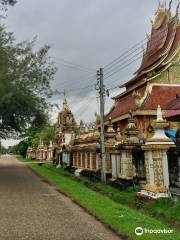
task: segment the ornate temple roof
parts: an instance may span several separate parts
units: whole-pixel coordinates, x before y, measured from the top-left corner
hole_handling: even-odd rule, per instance
[[[143,100],[139,109],[144,110],[156,110],[157,106],[160,105],[163,110],[167,110],[168,105],[171,101],[175,99],[177,94],[180,94],[180,86],[174,85],[170,86],[166,84],[154,84],[149,88],[151,89],[149,93],[145,94],[145,87],[141,88],[138,92],[142,100],[141,96],[147,95],[146,96]],[[116,104],[112,110],[106,117],[107,120],[110,116],[113,120],[114,119],[128,113],[129,111],[130,110],[135,111],[137,108],[136,102],[133,97],[131,92],[130,94],[123,97],[116,101]],[[168,94],[164,93],[168,92]]]
[[[138,82],[143,81],[147,78],[147,74],[152,71],[157,71],[162,68],[166,66],[179,49],[180,33],[180,28],[178,14],[179,5],[178,5],[176,14],[173,18],[171,15],[171,10],[161,6],[159,6],[154,23],[152,23],[152,28],[151,33],[147,41],[147,46],[142,58],[142,62],[139,68],[135,73],[135,77],[120,87],[128,87]]]
[[[60,128],[61,131],[69,131],[71,132],[76,126],[76,122],[73,114],[70,109],[68,104],[67,101],[66,97],[64,97],[63,105],[63,109],[60,113],[59,111],[58,117],[57,128]]]
[[[171,117],[180,116],[180,95],[178,94],[177,94],[175,99],[174,99],[167,104],[167,108],[168,110],[166,112],[165,117],[167,118]]]
[[[139,110],[145,110],[144,114],[151,110],[152,115],[156,109],[159,104],[163,110],[167,110],[167,104],[171,101],[176,98],[176,94],[180,94],[180,84],[166,84],[170,80],[161,81],[160,78],[161,75],[166,77],[163,72],[169,68],[172,64],[175,56],[179,53],[180,45],[180,25],[178,16],[179,4],[177,8],[175,17],[171,15],[171,8],[172,0],[170,2],[168,10],[164,5],[160,4],[156,14],[155,20],[152,24],[152,28],[150,36],[148,38],[146,50],[145,50],[143,55],[141,64],[139,68],[135,73],[135,77],[120,87],[126,87],[125,91],[113,98],[115,101],[114,105],[106,116],[106,122],[110,116],[113,122],[123,119],[128,117],[128,111],[136,111],[136,115]],[[159,78],[158,80],[153,82],[154,78]],[[175,79],[173,83],[176,83]]]

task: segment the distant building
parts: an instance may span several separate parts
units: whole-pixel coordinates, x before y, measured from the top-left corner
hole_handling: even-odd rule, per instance
[[[63,108],[61,112],[59,112],[58,116],[58,120],[56,126],[56,133],[55,148],[54,159],[58,165],[66,164],[68,167],[71,163],[71,158],[70,149],[69,147],[75,132],[77,124],[76,123],[74,116],[69,107],[67,101],[66,97],[65,96],[63,103]]]

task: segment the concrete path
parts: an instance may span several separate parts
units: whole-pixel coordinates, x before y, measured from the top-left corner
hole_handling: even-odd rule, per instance
[[[121,239],[94,218],[88,214],[69,199],[56,191],[53,187],[45,183],[22,163],[16,160],[14,156],[0,156],[0,240],[78,240],[116,240]]]

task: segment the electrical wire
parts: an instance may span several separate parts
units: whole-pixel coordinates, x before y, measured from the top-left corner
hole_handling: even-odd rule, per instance
[[[107,64],[102,68],[107,69],[111,68],[111,65],[115,63],[116,61],[120,61],[118,60],[120,59],[126,55],[126,54],[130,52],[139,45],[143,43],[145,40],[147,43],[147,39],[146,38],[142,40],[137,43],[127,50],[120,55],[120,56],[116,58],[108,64]],[[136,49],[142,48],[140,47]]]
[[[142,49],[143,45],[147,45],[149,42],[149,38],[148,41],[146,37],[145,39],[142,40],[136,44],[128,50],[123,53],[117,58],[108,64],[104,66],[104,69],[108,69],[114,67],[110,65],[113,65],[111,64],[115,65],[117,64],[129,56],[133,53],[137,51],[138,49]],[[161,37],[157,40],[158,39],[154,40],[156,42],[162,39],[162,37]],[[144,42],[145,42],[144,44],[137,48],[135,47],[143,43]],[[165,29],[160,32],[162,33],[166,31],[168,30],[166,29]],[[151,40],[151,46],[152,44],[153,40],[152,42]],[[174,19],[173,21],[175,21]],[[158,34],[160,34],[159,32]]]
[[[113,73],[109,75],[104,78],[104,80],[109,78],[122,70],[126,68],[133,63],[143,57],[140,56],[134,59],[134,57],[128,60],[132,60],[131,59],[133,60],[129,62],[127,60],[128,63],[124,65],[120,65],[122,66],[116,70],[117,71],[111,72]]]
[[[85,72],[89,73],[93,73],[94,71],[94,69],[91,69],[83,66],[79,64],[75,64],[68,61],[64,60],[60,58],[54,57],[50,57],[57,60],[53,62],[55,62],[55,63],[65,67],[74,69]]]
[[[94,83],[96,79],[95,77],[97,75],[93,75],[95,76],[86,79],[85,78],[76,80],[74,79],[73,78],[73,83],[71,82],[70,84],[70,81],[65,81],[61,83],[63,83],[65,84],[61,86],[62,89],[66,89],[67,87],[67,85],[72,84],[76,84],[74,85],[81,83],[82,83],[82,79],[84,84],[85,83],[89,84],[93,81]]]
[[[115,59],[114,62],[118,59],[120,59],[115,64],[110,66],[109,68],[113,68],[112,67],[114,68],[112,69],[108,72],[103,75],[108,77],[105,78],[111,77],[109,76],[112,76],[111,74],[109,75],[108,74],[114,71],[115,71],[115,73],[113,73],[113,75],[117,72],[123,69],[124,68],[121,68],[123,65],[134,58],[135,57],[139,55],[144,51],[142,50],[134,55],[128,59],[124,61],[127,57],[132,55],[132,53],[134,53],[139,49],[143,47],[139,47],[133,50],[133,46],[132,48],[129,48],[131,49],[127,51],[123,54],[118,58]],[[164,36],[152,41],[150,41],[151,47],[158,43],[162,38],[164,38]],[[128,55],[124,56],[125,53],[128,53],[126,52],[131,52]],[[115,67],[113,67],[119,63],[119,62],[123,62],[122,63]],[[135,46],[139,44],[143,41],[145,40],[140,41],[138,44],[135,45]],[[161,32],[161,33],[165,31],[167,31],[167,29],[166,29],[162,31]],[[117,71],[116,72],[115,70],[119,68],[120,66],[120,69]],[[148,44],[149,44],[149,40],[145,43]],[[146,56],[148,53],[148,51],[146,51]],[[135,61],[131,61],[130,64],[133,62]],[[138,58],[134,60],[140,59]],[[112,64],[113,60],[111,63]],[[174,19],[173,21],[175,21]],[[123,60],[122,58],[123,56]],[[107,64],[106,66],[108,66]]]

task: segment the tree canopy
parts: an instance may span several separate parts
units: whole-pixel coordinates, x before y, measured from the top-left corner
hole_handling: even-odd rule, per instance
[[[19,154],[23,156],[24,157],[26,156],[26,152],[29,145],[30,146],[37,147],[40,143],[40,142],[48,146],[52,140],[53,143],[55,140],[55,125],[46,124],[43,128],[39,129],[39,130],[31,128],[26,135],[26,138],[25,138],[16,145],[13,145],[15,146],[9,148],[9,151],[14,154]]]
[[[20,43],[16,43],[13,33],[8,33],[4,25],[0,24],[0,97],[0,138],[14,137],[20,134],[24,134],[30,127],[37,128],[44,125],[47,119],[47,113],[50,106],[46,100],[51,97],[53,93],[51,89],[51,82],[54,78],[56,71],[56,69],[48,56],[48,54],[50,47],[47,45],[36,51],[34,50],[36,41],[36,38],[31,41],[25,41]],[[0,0],[0,4],[5,6],[9,4],[12,5],[17,1],[9,0]]]
[[[33,139],[32,141],[32,145],[35,146],[39,146],[37,145],[41,142],[40,141],[44,143],[42,144],[49,145],[51,140],[53,143],[55,140],[55,126],[53,125],[46,124],[48,125],[45,125],[43,129],[35,134]]]

